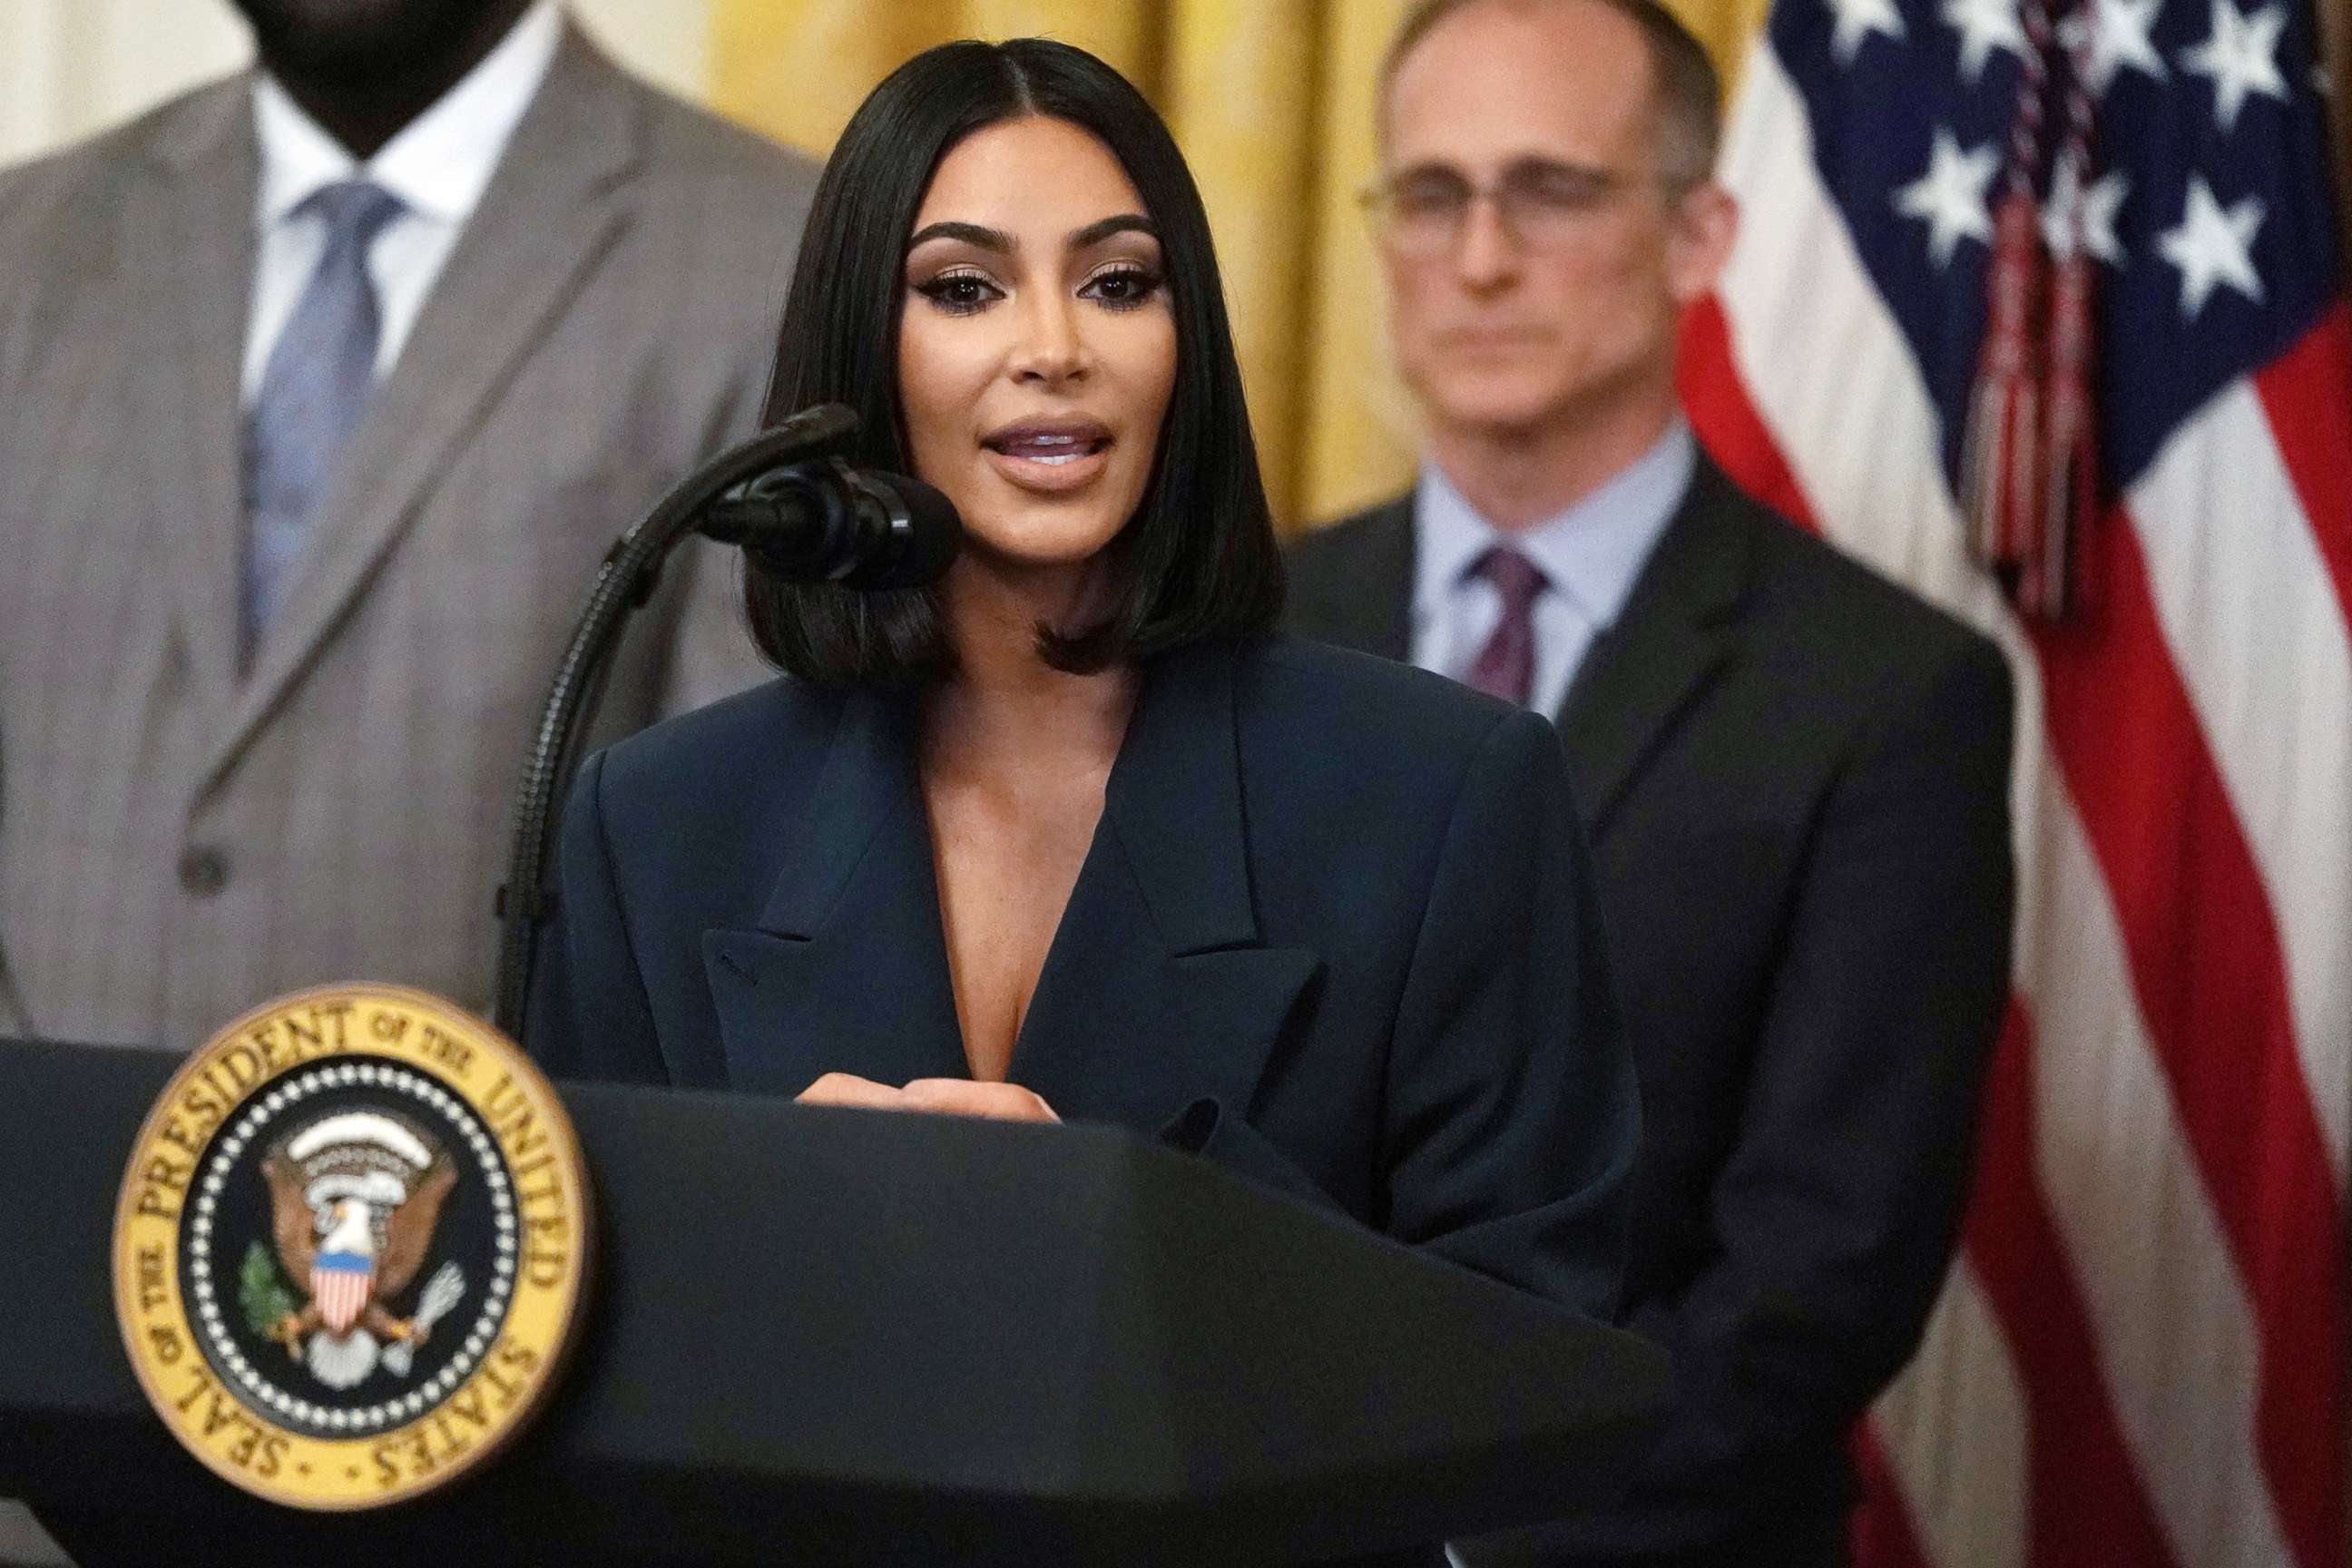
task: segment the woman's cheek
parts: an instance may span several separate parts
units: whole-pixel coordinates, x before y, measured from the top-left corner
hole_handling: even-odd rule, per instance
[[[902,323],[898,360],[901,407],[916,450],[945,450],[950,442],[967,441],[978,427],[976,414],[997,355],[992,353],[985,332],[973,319],[941,318],[926,310],[910,309]]]

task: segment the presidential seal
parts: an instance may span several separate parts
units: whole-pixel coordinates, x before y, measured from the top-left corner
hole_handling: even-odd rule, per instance
[[[149,1400],[180,1441],[211,1469],[254,1494],[306,1510],[350,1510],[394,1502],[448,1482],[480,1463],[517,1431],[549,1393],[584,1301],[589,1189],[575,1138],[551,1086],[520,1051],[488,1026],[425,993],[356,984],[297,994],[260,1008],[226,1028],[184,1063],[140,1131],[119,1199],[112,1249],[115,1303],[128,1353]]]

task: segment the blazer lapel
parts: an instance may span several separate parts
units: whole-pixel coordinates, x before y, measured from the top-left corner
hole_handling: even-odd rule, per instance
[[[1395,661],[1405,662],[1412,658],[1412,616],[1415,575],[1414,494],[1409,493],[1383,509],[1368,532],[1360,588],[1367,650]]]
[[[1107,790],[1105,812],[1024,1020],[1010,1074],[1068,1117],[1114,1121],[1154,1132],[1195,1100],[1213,1096],[1236,1115],[1246,1113],[1281,1029],[1321,963],[1309,949],[1261,947],[1249,878],[1234,713],[1234,650],[1218,642],[1166,654],[1152,666]]]
[[[1611,631],[1594,641],[1571,687],[1559,721],[1587,832],[1598,841],[1613,809],[1675,721],[1721,672],[1735,653],[1735,617],[1749,571],[1749,540],[1725,521],[1722,501],[1730,482],[1702,456],[1688,490]]]
[[[206,711],[223,713],[235,686],[239,641],[237,584],[243,534],[240,383],[244,332],[252,282],[258,153],[250,113],[250,76],[238,76],[190,106],[188,131],[160,149],[164,199],[125,207],[128,243],[122,264],[134,281],[131,296],[147,313],[131,338],[156,347],[155,374],[136,382],[148,406],[134,426],[147,432],[149,512],[158,525],[194,683]]]
[[[639,156],[640,111],[625,80],[569,25],[558,56],[436,284],[398,360],[338,460],[315,538],[294,569],[281,618],[262,638],[250,679],[216,739],[206,782],[223,773],[287,694],[396,540],[415,521],[461,440],[479,426],[486,407],[634,216],[626,190]]]
[[[1409,492],[1366,515],[1345,565],[1321,591],[1316,608],[1320,624],[1312,634],[1401,663],[1412,658],[1412,614],[1414,587],[1414,493]]]
[[[1244,1115],[1284,1024],[1320,965],[1308,950],[1260,947],[1249,882],[1234,719],[1233,651],[1220,645],[1164,656],[1150,673],[1107,790],[1105,811],[1039,978],[1008,1074],[1072,1119],[1107,1121],[1155,1131],[1195,1100],[1210,1096]],[[862,689],[845,697],[819,779],[756,929],[710,931],[704,939],[705,970],[718,1011],[731,1089],[794,1095],[825,1071],[839,1069],[888,1083],[968,1074],[946,961],[929,834],[917,775],[913,707],[902,698]]]
[[[860,689],[845,696],[822,771],[756,929],[710,931],[704,938],[705,970],[719,1016],[730,1088],[793,1096],[827,1071],[839,1070],[896,1085],[919,1077],[961,1077],[967,1071],[946,962],[929,831],[916,772],[910,704],[889,694]]]

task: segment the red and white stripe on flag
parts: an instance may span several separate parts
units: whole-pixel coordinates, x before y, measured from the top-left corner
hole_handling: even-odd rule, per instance
[[[1867,1499],[1856,1531],[1862,1568],[1985,1568],[2125,1563],[2139,1568],[2342,1568],[2344,1549],[2345,1182],[2352,1094],[2352,320],[2340,299],[2281,352],[2189,412],[2100,517],[2086,588],[2097,613],[2057,627],[2021,619],[1971,560],[1948,466],[1946,417],[1823,174],[1804,94],[1766,35],[1748,60],[1725,153],[1724,179],[1742,199],[1743,233],[1720,289],[1688,322],[1685,396],[1707,447],[1753,492],[1998,638],[2019,677],[2019,924],[2012,1004],[1992,1076],[1979,1171],[1962,1252],[1916,1356],[1859,1440]]]
[[[312,1298],[329,1331],[338,1336],[345,1334],[358,1320],[369,1301],[373,1278],[373,1268],[322,1264],[315,1264],[310,1272]]]

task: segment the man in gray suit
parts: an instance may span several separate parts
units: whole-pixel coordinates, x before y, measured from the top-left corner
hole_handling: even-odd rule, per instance
[[[487,1008],[509,802],[555,660],[606,545],[692,465],[752,428],[814,172],[804,161],[658,94],[616,70],[548,0],[242,0],[261,67],[189,94],[93,142],[0,177],[0,937],[16,984],[0,990],[0,1031],[188,1048],[265,997],[353,975],[409,983]],[[631,636],[606,689],[607,726],[631,728],[751,679],[758,667],[730,596],[731,560],[680,557]]]
[[[0,1031],[188,1048],[256,1002],[301,984],[359,976],[409,982],[486,1009],[508,804],[554,662],[604,547],[688,468],[752,427],[814,172],[803,161],[656,93],[615,70],[547,0],[244,0],[262,68],[196,91],[89,144],[0,176]],[[616,662],[604,712],[627,728],[749,679],[757,667],[717,557],[677,563]],[[0,1562],[57,1559],[0,1503]]]

